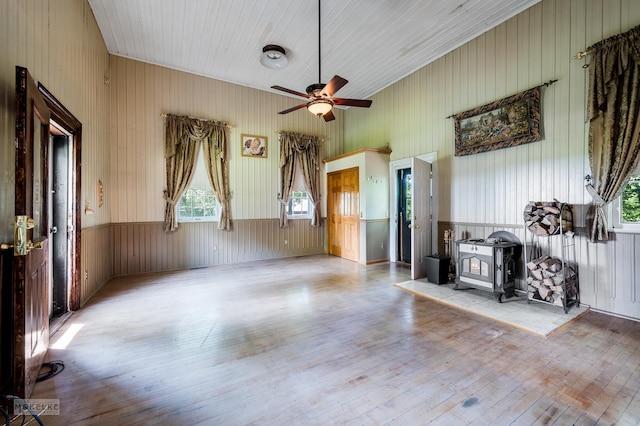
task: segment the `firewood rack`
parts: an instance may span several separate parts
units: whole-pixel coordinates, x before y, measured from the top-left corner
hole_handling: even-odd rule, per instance
[[[525,226],[524,260],[527,273],[527,291],[528,303],[535,302],[543,303],[562,307],[567,314],[570,306],[579,306],[579,285],[576,252],[575,235],[572,230],[573,224],[573,213],[570,205],[556,201],[552,202],[531,202],[525,207],[524,218]],[[556,252],[560,254],[559,258],[551,256]]]

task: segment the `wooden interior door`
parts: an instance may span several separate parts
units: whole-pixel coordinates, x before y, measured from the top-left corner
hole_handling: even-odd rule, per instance
[[[340,210],[342,189],[342,177],[341,172],[334,172],[327,175],[327,186],[328,190],[327,205],[328,242],[328,248],[329,254],[341,257],[342,255],[343,236],[342,229],[342,219]]]
[[[33,227],[26,232],[26,254],[14,253],[12,290],[14,310],[13,323],[13,394],[23,398],[28,398],[33,390],[39,370],[44,360],[49,342],[49,305],[48,242],[49,227],[48,218],[48,162],[49,122],[50,112],[35,83],[26,68],[16,67],[16,121],[15,212],[16,216],[27,216],[33,219]]]
[[[328,173],[328,201],[327,205],[328,225],[328,238],[329,254],[338,256],[358,262],[360,241],[359,236],[360,217],[359,210],[359,167]]]
[[[341,199],[343,243],[342,250],[342,257],[350,260],[359,261],[359,248],[360,244],[359,233],[360,220],[359,209],[359,171],[358,167],[342,171],[342,195]]]

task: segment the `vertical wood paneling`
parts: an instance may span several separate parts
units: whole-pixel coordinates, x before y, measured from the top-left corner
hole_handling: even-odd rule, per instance
[[[633,278],[635,274],[634,275],[635,262],[631,263],[626,261],[626,256],[620,255],[623,253],[630,253],[635,259],[634,243],[634,239],[633,235],[627,234],[617,234],[616,245],[615,244],[616,254],[614,255],[615,265],[615,273],[612,281],[616,283],[620,290],[617,295],[617,297],[622,299],[622,302],[635,302],[635,291]],[[623,277],[621,281],[618,276]]]
[[[326,158],[365,147],[391,146],[393,160],[438,150],[439,221],[518,224],[525,201],[558,198],[574,205],[578,225],[583,225],[585,204],[590,203],[581,179],[588,171],[584,105],[586,97],[586,71],[581,68],[583,61],[571,61],[569,56],[593,43],[640,24],[640,11],[635,0],[546,0],[374,96],[372,109],[337,110],[337,120],[328,124],[302,111],[279,117],[276,112],[294,105],[297,100],[120,58],[109,57],[89,7],[84,0],[59,0],[55,3],[11,0],[0,2],[0,164],[3,178],[0,184],[0,219],[9,224],[13,215],[13,131],[14,65],[26,66],[83,124],[82,199],[96,211],[94,215],[83,215],[82,269],[88,271],[88,280],[83,280],[83,302],[115,271],[161,270],[202,263],[222,263],[310,252],[324,245],[322,234],[277,228],[278,203],[277,130],[294,130],[318,135],[325,139],[322,151]],[[154,228],[138,224],[152,222],[161,230],[164,180],[162,111],[228,121],[236,127],[231,128],[229,160],[233,195],[232,209],[238,232],[219,233],[210,225],[218,250],[214,251],[204,232],[192,229],[168,236]],[[554,77],[560,81],[543,91],[544,140],[524,146],[466,157],[453,157],[453,123],[444,117],[529,88]],[[637,317],[638,273],[633,266],[639,237],[627,235],[605,244],[590,244],[581,235],[578,250],[583,301],[601,309]],[[240,157],[237,143],[242,132],[269,136],[269,158],[261,160]],[[97,209],[97,181],[101,179],[105,188],[105,206]],[[472,225],[459,231],[479,236],[490,228]],[[0,230],[1,241],[12,239],[11,228],[3,226]]]
[[[256,260],[324,253],[325,231],[324,224],[319,227],[310,227],[310,220],[290,220],[288,228],[280,228],[277,219],[236,220],[233,232],[219,231],[216,223],[181,223],[178,231],[169,234],[165,233],[161,222],[128,223],[117,223],[110,226],[111,233],[113,260],[108,263],[113,265],[113,275],[126,275],[151,272],[192,268]],[[91,253],[87,255],[92,258]]]
[[[14,123],[15,65],[27,67],[34,78],[45,86],[82,124],[82,142],[81,209],[84,213],[84,203],[89,203],[96,214],[81,216],[82,234],[81,259],[82,271],[88,271],[88,279],[81,278],[81,304],[111,277],[111,252],[108,228],[100,227],[89,232],[88,228],[110,223],[109,204],[112,196],[108,161],[109,133],[109,89],[104,80],[109,74],[109,56],[90,9],[85,0],[61,0],[53,2],[7,0],[0,2],[0,167],[2,180],[0,191],[0,242],[13,240],[11,225],[14,212]],[[106,206],[100,209],[97,204],[97,180],[103,180]]]
[[[469,225],[461,228],[460,232],[479,237],[487,237],[489,229],[477,223],[503,224],[507,229],[521,222],[523,209],[528,201],[558,199],[573,206],[576,225],[583,227],[585,223],[585,210],[591,199],[584,189],[584,176],[589,173],[588,150],[588,128],[584,121],[587,90],[587,71],[581,66],[589,60],[572,61],[573,54],[604,38],[623,32],[640,23],[640,9],[633,0],[576,0],[564,1],[545,0],[424,68],[373,96],[374,105],[390,105],[383,114],[366,111],[347,111],[345,137],[351,149],[372,148],[388,142],[392,150],[391,161],[437,150],[438,220]],[[462,157],[452,156],[453,123],[443,117],[482,105],[551,80],[558,79],[557,84],[542,88],[543,139],[537,142],[497,151]],[[639,318],[640,310],[634,298],[640,287],[634,268],[633,245],[623,237],[605,243],[591,244],[581,235],[577,248],[583,301],[599,309]],[[439,135],[425,139],[414,138],[407,147],[407,127],[417,134]],[[547,244],[551,250],[557,249],[558,242],[550,240]],[[418,119],[412,112],[417,109],[425,112]],[[370,131],[379,128],[391,129],[389,133]],[[434,91],[438,94],[434,103],[430,98]],[[427,81],[418,85],[419,76]],[[414,96],[422,90],[423,96]]]
[[[114,136],[111,154],[113,159],[115,202],[111,210],[116,222],[158,221],[163,219],[164,206],[161,192],[165,189],[164,126],[161,113],[174,113],[229,122],[233,127],[229,131],[228,161],[230,176],[229,180],[232,193],[231,210],[234,219],[262,219],[279,217],[278,191],[278,165],[279,147],[277,130],[292,130],[320,136],[324,141],[324,153],[339,151],[343,136],[343,111],[337,109],[335,122],[326,123],[303,110],[281,117],[277,112],[296,104],[297,100],[287,97],[118,57],[112,57],[112,69],[111,100],[114,107],[112,112],[111,131]],[[243,133],[260,135],[268,137],[268,159],[247,158],[240,155],[240,137]]]
[[[111,227],[107,225],[103,225],[82,230],[81,269],[84,275],[81,280],[81,305],[84,305],[97,290],[113,276],[112,266],[114,260],[112,255],[114,244],[112,237]]]

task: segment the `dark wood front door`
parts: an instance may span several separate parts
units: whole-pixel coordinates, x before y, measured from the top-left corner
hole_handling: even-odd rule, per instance
[[[16,96],[15,209],[16,216],[25,216],[33,220],[25,236],[26,254],[14,253],[13,268],[13,302],[14,310],[13,333],[13,380],[12,393],[18,397],[29,398],[47,350],[49,337],[49,268],[48,237],[49,233],[48,210],[48,176],[49,110],[36,85],[26,68],[16,67]]]

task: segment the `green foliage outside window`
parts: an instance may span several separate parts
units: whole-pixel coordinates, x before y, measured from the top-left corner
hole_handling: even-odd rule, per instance
[[[640,175],[631,178],[630,180],[623,190],[621,197],[621,202],[622,206],[621,211],[621,221],[627,223],[640,223]]]
[[[178,221],[213,221],[217,219],[217,206],[215,196],[213,190],[189,189],[185,191],[178,204]]]
[[[407,174],[406,179],[406,194],[405,201],[406,199],[405,212],[405,221],[410,222],[412,221],[411,217],[412,207],[412,176]]]

